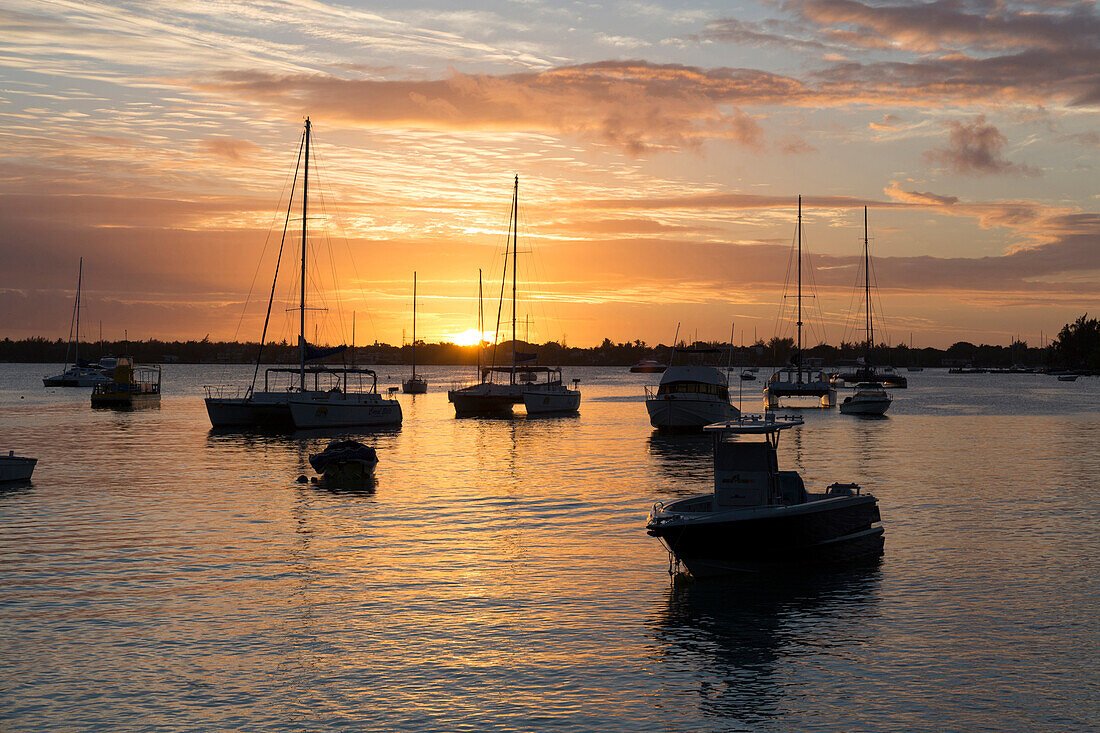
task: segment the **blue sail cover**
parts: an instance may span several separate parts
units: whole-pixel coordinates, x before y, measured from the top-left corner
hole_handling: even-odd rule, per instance
[[[342,353],[347,350],[348,346],[344,345],[333,347],[318,347],[305,343],[305,361],[309,362],[323,359],[327,357]]]

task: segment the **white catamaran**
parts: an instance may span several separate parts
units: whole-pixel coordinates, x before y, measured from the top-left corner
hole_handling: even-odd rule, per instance
[[[223,388],[207,387],[206,406],[211,423],[215,428],[226,427],[244,428],[253,427],[298,428],[399,425],[402,419],[400,404],[395,400],[385,399],[377,393],[377,376],[373,370],[357,367],[320,365],[308,363],[344,351],[345,347],[320,349],[306,343],[307,220],[311,123],[307,117],[298,159],[303,162],[302,193],[302,226],[300,278],[299,325],[299,363],[297,367],[272,367],[266,368],[263,391],[255,389],[268,328],[278,274],[277,265],[252,383],[243,394],[228,395]],[[281,388],[272,384],[279,374],[297,376],[297,383]],[[291,190],[287,214],[288,223],[293,206],[296,178]]]
[[[530,393],[535,412],[575,412],[579,407],[580,391],[563,386],[560,368],[527,365],[536,358],[534,354],[517,353],[516,312],[516,277],[518,234],[518,179],[515,175],[508,245],[512,261],[511,365],[497,365],[493,363],[485,367],[479,362],[479,383],[448,390],[448,400],[454,404],[457,417],[484,415],[510,415],[514,405],[525,403],[525,394]],[[493,381],[494,374],[508,374],[508,383],[497,383]],[[502,289],[507,276],[509,250],[506,248]],[[538,374],[545,374],[546,382],[537,383]],[[529,374],[528,382],[519,377],[523,373]]]

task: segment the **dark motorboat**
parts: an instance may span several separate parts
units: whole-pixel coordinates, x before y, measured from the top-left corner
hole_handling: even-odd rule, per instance
[[[642,359],[630,367],[630,373],[663,373],[668,367],[652,359]]]
[[[693,576],[700,577],[872,559],[882,555],[884,540],[876,497],[862,493],[859,485],[834,483],[822,493],[808,493],[798,472],[778,470],[776,450],[780,431],[802,424],[802,418],[783,418],[769,414],[706,426],[714,436],[714,493],[654,505],[647,521],[647,533],[660,539],[677,563],[682,563]],[[764,442],[735,442],[728,436],[764,435]]]
[[[309,455],[309,462],[316,471],[329,479],[358,480],[368,479],[373,476],[378,460],[375,449],[354,440],[333,440],[322,452]]]

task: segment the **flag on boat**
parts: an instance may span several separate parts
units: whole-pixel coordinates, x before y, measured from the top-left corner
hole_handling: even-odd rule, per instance
[[[532,353],[516,352],[515,357],[515,362],[518,364],[536,362],[538,357],[536,353]]]
[[[347,350],[347,346],[343,345],[332,347],[319,347],[311,345],[307,343],[304,344],[305,356],[305,362],[316,361],[331,356],[342,353]]]

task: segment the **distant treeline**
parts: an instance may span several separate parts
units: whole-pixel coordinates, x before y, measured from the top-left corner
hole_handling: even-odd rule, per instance
[[[871,362],[877,365],[936,367],[947,366],[1008,367],[1013,365],[1100,369],[1100,321],[1084,316],[1065,326],[1050,346],[1039,348],[1020,341],[1004,346],[957,342],[946,350],[881,344],[872,349]],[[260,344],[203,340],[199,341],[141,341],[80,343],[81,358],[96,361],[102,356],[128,354],[140,363],[250,363],[256,360]],[[617,344],[606,338],[600,346],[586,348],[570,347],[554,342],[535,344],[517,342],[516,351],[538,354],[538,364],[570,366],[628,366],[644,358],[666,363],[673,348],[663,344],[652,346],[640,340]],[[0,362],[64,363],[69,343],[37,337],[14,341],[6,337],[0,344]],[[776,338],[732,349],[733,366],[767,366],[791,363],[796,350],[793,338]],[[325,361],[367,364],[409,364],[412,356],[412,345],[398,346],[377,343],[332,356]],[[430,344],[417,341],[417,363],[427,365],[474,365],[478,358],[478,347],[443,343]],[[804,350],[804,358],[820,359],[826,365],[848,364],[867,355],[864,344],[843,342],[838,346],[822,344]],[[298,363],[298,347],[284,341],[264,346],[264,363]],[[496,345],[483,348],[483,361],[507,365],[511,360],[511,341]],[[701,342],[691,346],[720,348],[723,353],[714,359],[718,365],[730,360],[728,344]]]

